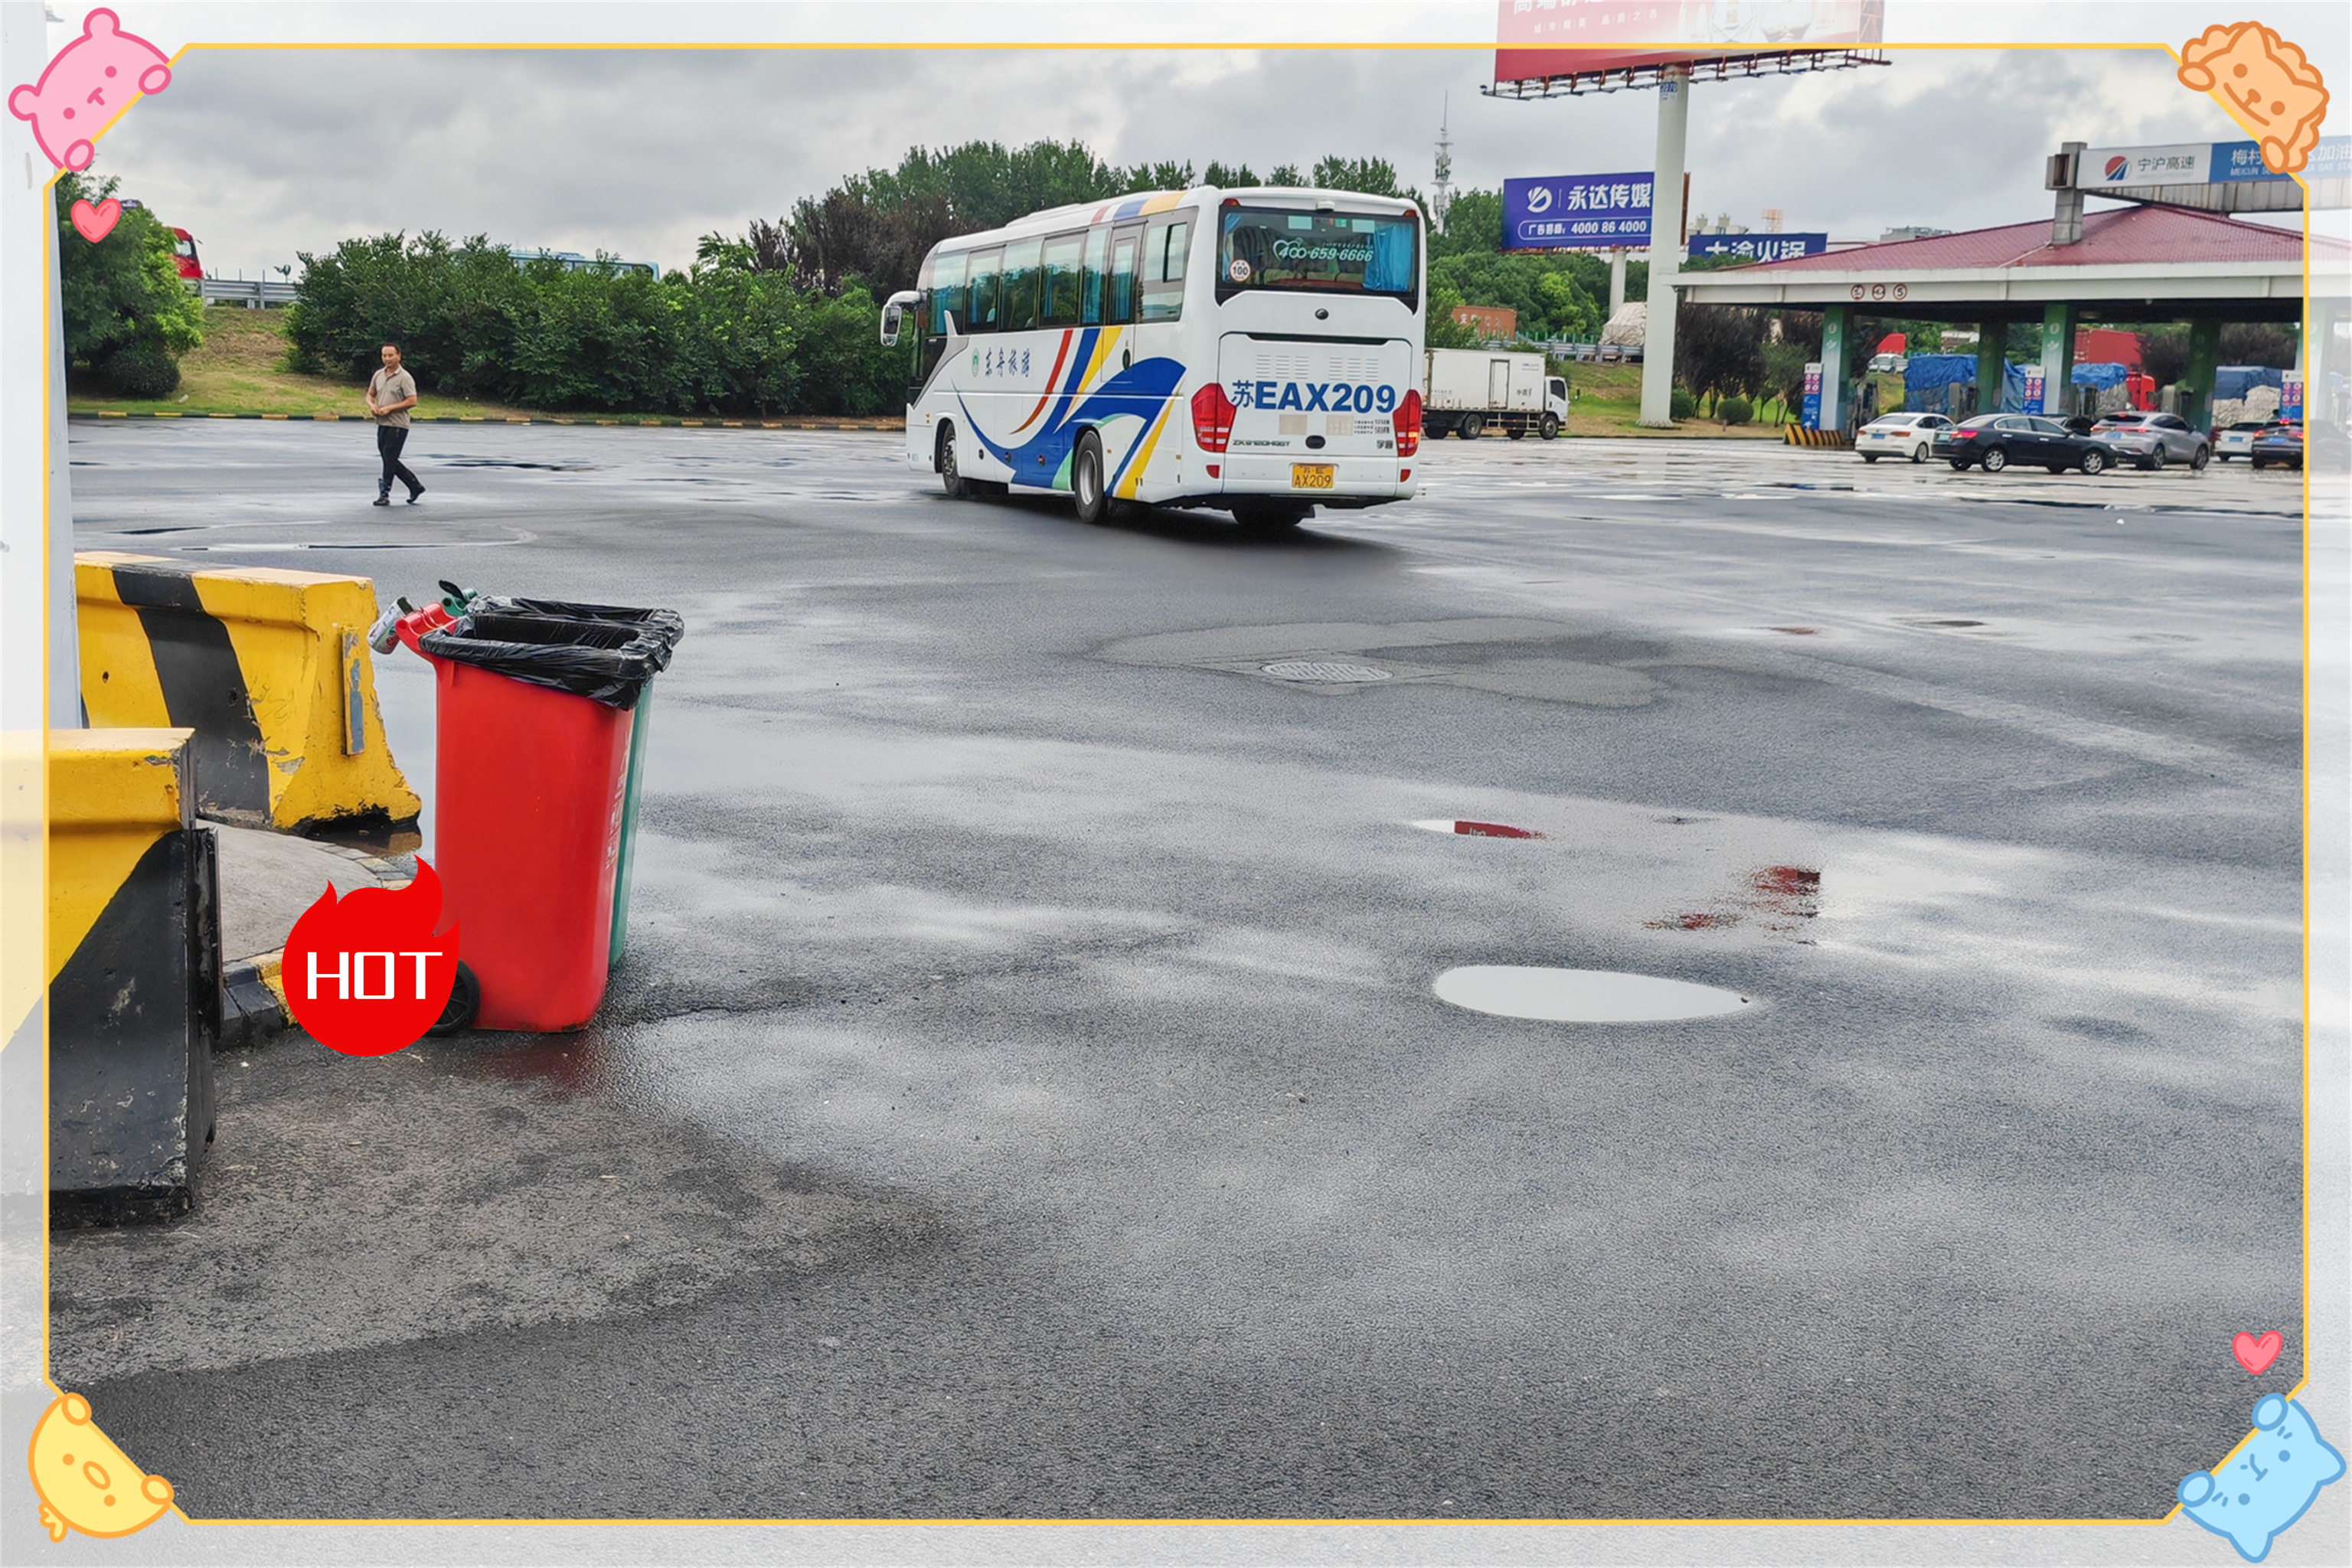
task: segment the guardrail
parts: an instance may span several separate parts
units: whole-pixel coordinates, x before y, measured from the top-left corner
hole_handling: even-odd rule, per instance
[[[205,303],[242,303],[250,309],[289,305],[299,295],[299,286],[286,282],[205,278],[186,281]]]

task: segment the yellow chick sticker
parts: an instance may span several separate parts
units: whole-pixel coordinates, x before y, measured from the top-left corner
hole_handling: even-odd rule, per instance
[[[2213,93],[2238,121],[2257,137],[2265,167],[2276,174],[2301,173],[2317,142],[2329,97],[2320,74],[2299,48],[2261,23],[2247,21],[2230,26],[2214,26],[2182,47],[2178,79],[2191,89]]]
[[[174,1494],[169,1481],[159,1476],[143,1475],[93,1423],[91,1406],[80,1394],[60,1394],[36,1426],[28,1455],[32,1483],[41,1501],[39,1518],[52,1542],[62,1542],[69,1528],[95,1538],[122,1537],[148,1526],[170,1508]]]

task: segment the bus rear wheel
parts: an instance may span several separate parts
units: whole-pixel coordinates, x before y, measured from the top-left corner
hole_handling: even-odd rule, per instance
[[[970,499],[973,492],[970,484],[961,474],[958,464],[954,427],[950,425],[942,426],[936,465],[940,477],[944,492],[950,500]]]
[[[1072,489],[1078,521],[1093,526],[1108,521],[1110,516],[1110,503],[1104,482],[1105,460],[1098,433],[1087,428],[1079,437],[1072,459]]]

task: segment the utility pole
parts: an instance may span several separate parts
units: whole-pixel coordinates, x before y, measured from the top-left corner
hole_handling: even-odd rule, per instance
[[[1444,230],[1452,193],[1451,173],[1452,169],[1450,133],[1450,92],[1442,100],[1441,133],[1437,143],[1431,208],[1432,222],[1440,232]]]
[[[1682,243],[1685,142],[1691,80],[1688,65],[1670,66],[1661,70],[1653,192],[1646,321],[1639,425],[1658,427],[1670,426],[1676,303],[1675,282]]]

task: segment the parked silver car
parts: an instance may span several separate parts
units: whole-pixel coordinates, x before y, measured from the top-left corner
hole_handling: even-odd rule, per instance
[[[2186,461],[2193,470],[2203,470],[2212,455],[2206,436],[2175,414],[2126,411],[2100,417],[2091,434],[2112,449],[2119,460],[2129,459],[2144,469],[2159,469],[2173,460]]]

